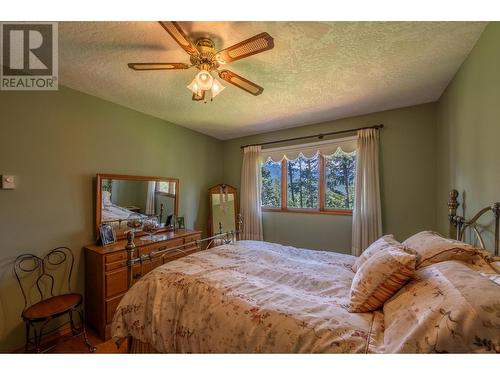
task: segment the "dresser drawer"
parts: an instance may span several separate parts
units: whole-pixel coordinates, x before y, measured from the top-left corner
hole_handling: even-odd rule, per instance
[[[122,260],[126,260],[127,258],[127,254],[124,250],[123,252],[118,252],[111,254],[105,256],[105,263],[109,263],[116,262]]]
[[[198,235],[186,236],[184,239],[184,243],[187,244],[184,248],[186,249],[197,245],[194,244],[189,244],[192,242],[196,240],[200,240],[201,238],[201,234],[196,234]]]
[[[184,242],[182,238],[178,238],[180,239],[175,239],[164,242],[160,242],[162,243],[148,245],[140,248],[140,251],[139,251],[141,255],[148,254],[153,251],[155,252],[157,251],[161,251],[166,250],[173,247],[182,246]]]
[[[127,267],[119,270],[111,272],[105,274],[105,297],[111,297],[124,292],[128,289],[128,272]]]
[[[117,307],[118,307],[119,303],[123,297],[123,294],[118,296],[108,300],[107,299],[105,303],[106,315],[106,324],[110,324],[112,321],[115,312]]]
[[[187,248],[183,251],[187,254],[190,254],[195,252],[200,251],[200,247],[198,246],[192,246]]]
[[[127,262],[126,260],[122,260],[120,261],[106,264],[105,267],[105,271],[107,272],[112,271],[118,269],[122,267],[126,267],[127,266]]]
[[[179,238],[177,239],[171,240],[167,242],[167,248],[170,248],[182,246],[184,242],[183,238]]]
[[[155,268],[163,264],[163,257],[158,256],[151,261],[148,261],[144,262],[143,267],[144,276],[146,274]]]

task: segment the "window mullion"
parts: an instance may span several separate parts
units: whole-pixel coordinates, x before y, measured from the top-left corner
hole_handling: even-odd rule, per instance
[[[287,162],[286,158],[283,158],[281,162],[281,210],[286,210],[287,208]]]
[[[326,184],[325,175],[325,160],[324,156],[320,153],[319,158],[320,156],[319,165],[319,190],[318,188],[319,194],[319,211],[324,211],[325,209],[325,182]]]

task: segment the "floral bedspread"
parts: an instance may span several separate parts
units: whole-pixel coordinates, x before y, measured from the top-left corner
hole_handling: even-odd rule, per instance
[[[491,269],[483,266],[483,272],[477,272],[465,263],[455,260],[451,260],[430,265],[417,271],[413,279],[385,304],[383,309],[385,322],[384,343],[386,352],[413,353],[500,353],[500,285],[495,282],[499,274],[493,274]]]
[[[349,300],[349,291],[354,274],[351,267],[356,257],[337,253],[299,249],[271,243],[251,241],[240,241],[235,244],[223,245],[182,258],[157,268],[138,281],[123,298],[114,317],[112,328],[113,339],[118,343],[129,335],[150,345],[160,352],[193,353],[361,353],[377,351],[377,345],[383,338],[383,314],[379,311],[372,313],[350,313],[346,310]]]

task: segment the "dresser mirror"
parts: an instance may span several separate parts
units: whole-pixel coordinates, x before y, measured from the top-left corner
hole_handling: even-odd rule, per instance
[[[235,231],[237,227],[238,207],[237,189],[227,184],[219,184],[209,189],[209,211],[208,230],[209,236],[222,232]]]
[[[175,178],[168,178],[148,176],[139,176],[104,174],[97,174],[96,195],[96,236],[99,232],[99,225],[105,223],[111,225],[119,239],[124,238],[127,231],[131,230],[134,223],[143,222],[152,217],[157,217],[159,224],[158,232],[173,230],[173,224],[178,212],[179,180]],[[138,234],[143,233],[137,229]]]

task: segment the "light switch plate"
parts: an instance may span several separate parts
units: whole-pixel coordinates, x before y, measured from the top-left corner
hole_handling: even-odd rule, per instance
[[[3,175],[2,178],[2,189],[15,189],[15,176],[11,175]]]

